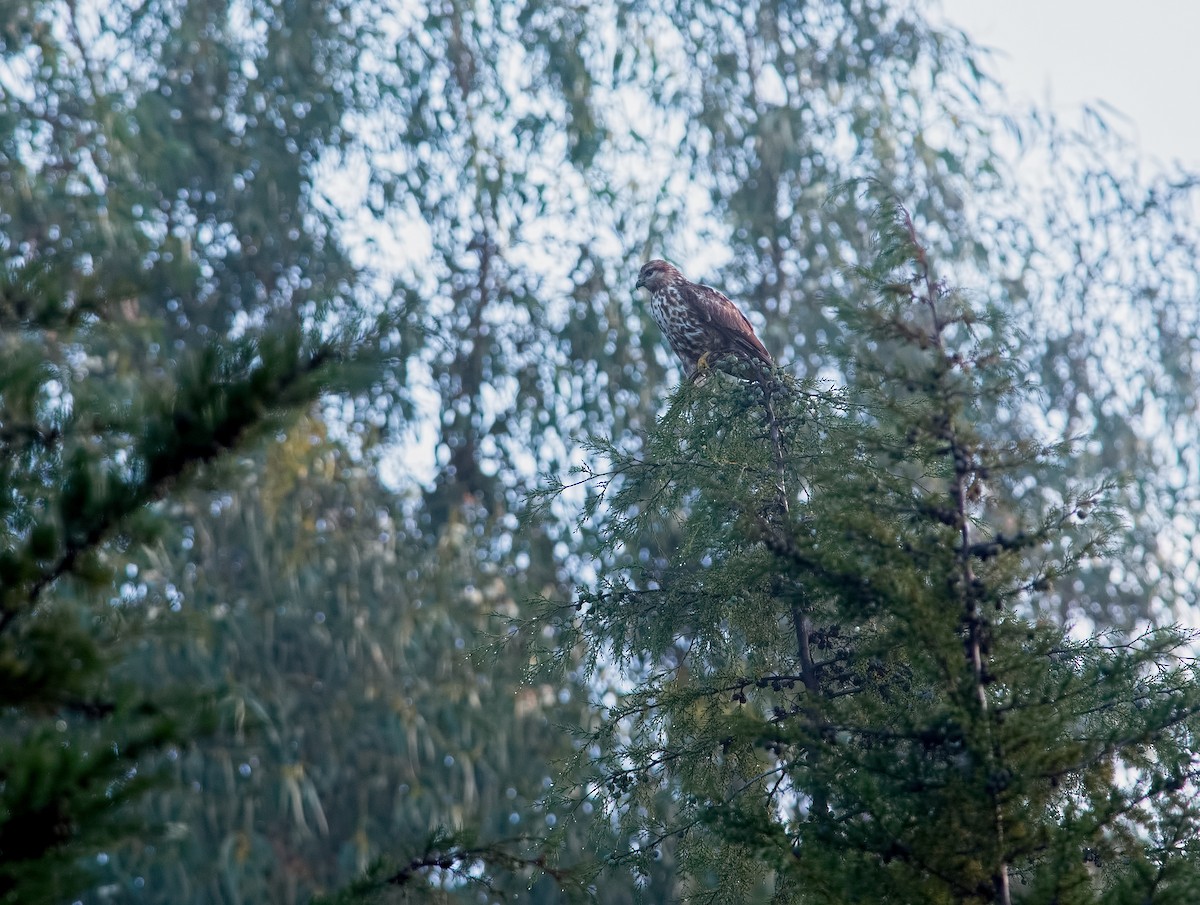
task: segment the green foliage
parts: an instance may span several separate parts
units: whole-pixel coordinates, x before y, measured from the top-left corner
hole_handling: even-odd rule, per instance
[[[1022,373],[997,310],[977,310],[939,280],[906,212],[886,202],[876,219],[875,262],[858,270],[873,294],[838,305],[845,321],[838,349],[854,382],[846,391],[820,391],[782,376],[764,385],[721,374],[677,392],[638,457],[608,448],[612,469],[588,477],[599,487],[609,564],[569,618],[551,617],[568,643],[585,645],[591,664],[624,663],[630,688],[610,701],[592,738],[608,774],[592,795],[643,844],[617,860],[637,870],[672,840],[697,901],[864,902],[1143,901],[1147,896],[1182,901],[1200,889],[1200,866],[1177,828],[1195,819],[1195,740],[1200,689],[1190,653],[1193,635],[1172,629],[1089,637],[1036,618],[1039,598],[1086,563],[1121,552],[1111,544],[1120,522],[1105,507],[1109,488],[1058,487],[1059,505],[1032,507],[1002,499],[1005,472],[1051,466],[1071,448],[1044,446],[1018,431],[993,440],[987,415],[1019,404]]]

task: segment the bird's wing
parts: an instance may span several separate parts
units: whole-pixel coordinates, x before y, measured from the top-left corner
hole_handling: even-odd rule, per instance
[[[752,325],[739,308],[721,292],[707,285],[688,283],[685,292],[687,300],[703,318],[718,329],[731,343],[748,357],[758,359],[773,368],[773,361],[768,351],[755,333]]]

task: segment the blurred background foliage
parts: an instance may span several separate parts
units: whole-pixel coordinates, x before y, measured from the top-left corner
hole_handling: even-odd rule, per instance
[[[627,844],[582,811],[554,815],[543,801],[605,681],[523,685],[524,652],[472,653],[532,596],[564,598],[596,578],[596,534],[575,529],[575,495],[528,514],[524,495],[588,457],[580,441],[594,435],[632,451],[678,375],[631,284],[640,261],[661,254],[743,302],[777,360],[801,378],[840,377],[822,349],[840,329],[822,294],[855,294],[854,248],[867,247],[869,203],[838,186],[872,178],[904,199],[930,247],[971,294],[1015,314],[1038,405],[992,419],[1030,421],[1047,435],[1089,435],[1066,478],[1122,473],[1132,555],[1057,591],[1058,615],[1120,627],[1179,618],[1192,603],[1197,539],[1195,180],[1189,174],[1146,172],[1099,116],[1071,125],[1008,111],[979,51],[907,0],[541,3],[512,0],[230,0],[0,1],[0,226],[6,551],[48,563],[38,512],[96,510],[105,529],[1,626],[7,651],[42,651],[61,693],[42,700],[8,689],[6,717],[25,747],[5,749],[5,762],[31,764],[65,731],[96,752],[122,734],[117,775],[161,778],[152,791],[132,787],[121,816],[131,836],[50,831],[66,862],[89,872],[85,902],[300,902],[335,889],[383,856],[401,864],[425,850],[434,827],[470,831],[487,843],[563,834],[578,857]],[[218,388],[243,378],[260,444],[216,443]],[[294,391],[295,362],[321,362],[320,342],[372,353],[335,379],[322,371]],[[669,899],[676,890],[668,851],[649,891],[617,876],[597,893],[602,900]],[[171,496],[130,463],[215,459]],[[552,902],[558,887],[518,857],[506,888]],[[134,475],[109,496],[60,498],[95,470]],[[420,874],[449,899],[476,900],[476,888],[437,870]],[[1016,182],[1007,151],[1043,168],[1036,186]],[[1054,493],[1029,476],[1013,475],[1015,494],[1033,500]],[[154,427],[211,441],[184,456]],[[290,406],[307,412],[300,422],[259,417]],[[134,701],[116,716],[88,702]],[[87,682],[68,679],[73,662],[88,663]],[[219,348],[206,372],[195,356]]]

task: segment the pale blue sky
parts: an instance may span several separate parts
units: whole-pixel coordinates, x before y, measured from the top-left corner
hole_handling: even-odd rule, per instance
[[[1200,116],[1197,112],[1197,97],[1200,93],[1200,2],[1193,0],[1043,0],[941,0],[944,17],[964,29],[976,43],[996,49],[990,72],[1001,80],[1013,102],[1049,102],[1055,111],[1065,114],[1085,103],[1105,102],[1128,119],[1128,132],[1145,155],[1165,164],[1176,160],[1200,171]]]

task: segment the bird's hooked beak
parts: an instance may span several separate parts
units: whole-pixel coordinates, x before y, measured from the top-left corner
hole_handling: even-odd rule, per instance
[[[645,281],[640,275],[635,285],[635,290],[641,288],[645,285]]]

